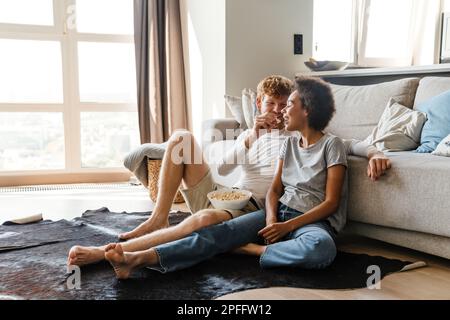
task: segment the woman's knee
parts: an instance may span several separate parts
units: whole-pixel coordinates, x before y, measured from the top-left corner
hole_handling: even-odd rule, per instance
[[[263,267],[288,266],[293,267],[299,267],[307,269],[321,269],[330,265],[334,260],[337,251],[334,241],[331,236],[325,232],[310,232],[291,240],[285,242],[280,245],[269,246],[266,250],[265,256],[261,260]]]
[[[310,235],[306,238],[301,240],[309,243],[305,247],[307,248],[304,254],[304,259],[303,263],[305,268],[316,269],[322,269],[327,267],[333,262],[335,258],[337,253],[337,249],[334,241],[332,237],[327,233],[323,232],[318,234]]]

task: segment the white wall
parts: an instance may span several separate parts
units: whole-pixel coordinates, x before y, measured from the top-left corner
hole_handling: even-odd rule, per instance
[[[256,88],[257,83],[266,76],[272,74],[280,74],[292,79],[297,71],[306,70],[303,62],[312,56],[313,0],[226,0],[226,90],[229,95],[240,95],[242,88]],[[303,41],[304,51],[303,55],[293,55],[293,37],[295,33],[303,34]]]
[[[313,0],[181,0],[181,9],[183,28],[187,33],[184,37],[186,72],[188,80],[188,98],[190,102],[194,134],[200,138],[202,120],[230,116],[224,104],[223,94],[240,95],[243,88],[256,88],[257,83],[268,74],[280,74],[292,79],[297,71],[306,70],[303,62],[312,56]],[[303,34],[304,46],[304,55],[293,55],[293,36],[296,32]]]

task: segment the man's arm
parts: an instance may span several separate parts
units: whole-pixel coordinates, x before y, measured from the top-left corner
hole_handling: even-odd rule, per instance
[[[382,152],[372,145],[369,145],[367,142],[354,139],[344,139],[343,141],[347,151],[347,154],[354,155],[367,158],[369,161],[367,169],[367,174],[369,178],[373,181],[375,181],[387,171],[391,168],[391,162],[389,158]]]

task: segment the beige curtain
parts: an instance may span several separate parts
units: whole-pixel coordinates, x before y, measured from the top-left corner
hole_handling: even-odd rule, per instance
[[[183,128],[191,130],[186,97],[186,88],[183,53],[179,0],[134,0],[135,20],[135,34],[139,122],[141,143],[160,143],[166,141],[174,130]]]

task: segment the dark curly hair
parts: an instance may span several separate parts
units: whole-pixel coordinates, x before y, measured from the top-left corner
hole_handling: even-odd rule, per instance
[[[295,79],[294,89],[298,92],[303,107],[308,111],[308,123],[310,127],[316,130],[321,131],[327,127],[335,112],[335,107],[334,98],[330,87],[326,82],[319,78],[300,76]]]

